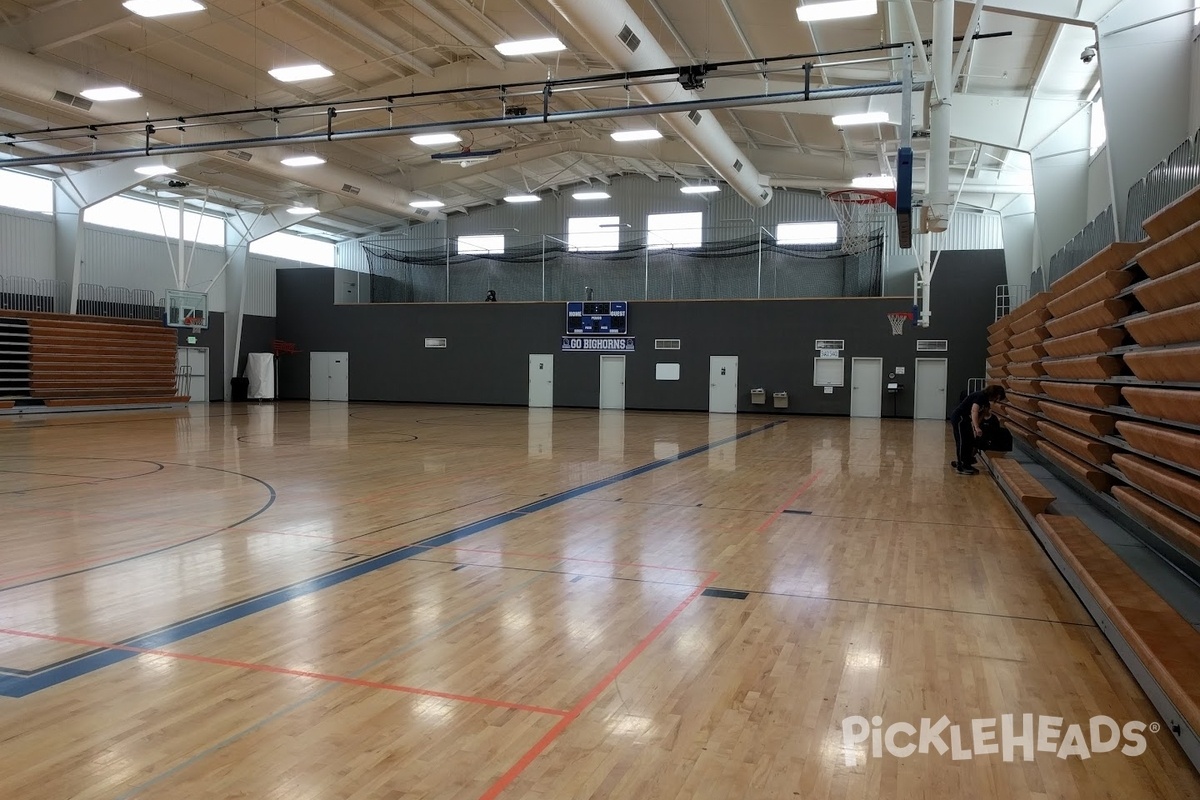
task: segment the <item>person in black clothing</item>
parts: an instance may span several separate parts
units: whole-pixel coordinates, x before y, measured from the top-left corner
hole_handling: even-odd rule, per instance
[[[1003,387],[992,385],[982,391],[969,394],[951,414],[949,420],[953,428],[956,448],[956,460],[951,465],[960,474],[978,474],[973,465],[975,459],[976,439],[983,435],[983,421],[990,413],[991,404],[1002,400],[1006,397]]]

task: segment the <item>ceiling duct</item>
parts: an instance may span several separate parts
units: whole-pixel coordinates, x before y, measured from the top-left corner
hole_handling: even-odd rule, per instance
[[[613,66],[622,71],[666,69],[677,67],[625,0],[549,0],[550,4]],[[705,113],[699,121],[685,113],[662,114],[667,124],[702,157],[708,166],[753,206],[763,207],[771,200],[771,190],[765,187],[768,182],[732,140],[714,115]],[[700,101],[700,96],[676,83],[651,83],[634,88],[648,103]],[[740,172],[732,167],[737,161],[744,165]]]
[[[86,111],[91,109],[94,101],[59,90],[55,90],[52,101],[59,103]]]
[[[214,157],[235,162],[241,167],[270,175],[282,181],[296,182],[333,195],[353,194],[343,189],[347,185],[358,188],[357,200],[359,204],[408,218],[425,219],[409,206],[410,202],[420,199],[365,172],[328,163],[302,169],[290,168],[279,163],[295,152],[285,147],[270,147],[259,149],[248,163],[242,151],[228,150],[228,143],[251,136],[237,125],[215,125],[207,130],[213,139],[226,142],[227,146],[211,153]],[[95,76],[89,77],[67,68],[9,48],[0,47],[0,93],[45,105],[49,99],[58,100],[57,95],[64,95],[88,102],[76,94],[77,90],[97,81]],[[95,122],[121,122],[127,120],[133,111],[151,118],[184,118],[189,113],[163,103],[144,97],[135,101],[97,104],[87,110]],[[158,142],[180,143],[179,132],[170,128],[156,132],[154,137]],[[85,108],[72,102],[65,103],[81,111]],[[67,87],[76,91],[63,90],[58,87]]]

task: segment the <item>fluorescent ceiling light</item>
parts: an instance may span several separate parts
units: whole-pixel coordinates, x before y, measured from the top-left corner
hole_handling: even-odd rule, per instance
[[[161,175],[174,174],[177,170],[171,167],[164,165],[148,165],[135,168],[135,172],[142,175],[149,176],[157,176]]]
[[[280,163],[286,166],[296,167],[320,165],[326,163],[326,160],[316,155],[305,155],[282,159]]]
[[[315,214],[319,213],[319,209],[309,206],[294,206],[287,209],[287,213],[297,215]]]
[[[111,87],[99,87],[85,90],[80,92],[83,97],[98,102],[102,102],[129,99],[133,99],[141,97],[140,93],[127,87],[119,86],[113,86]]]
[[[565,49],[564,43],[556,37],[504,42],[496,45],[495,49],[504,56],[517,56],[561,51]]]
[[[703,185],[695,185],[697,186],[687,185],[681,187],[680,192],[686,194],[700,194],[711,193],[720,191],[720,187],[712,184],[707,184]]]
[[[413,136],[410,140],[415,144],[425,146],[439,145],[456,143],[461,141],[461,137],[453,133],[435,133]]]
[[[806,4],[797,7],[797,16],[801,22],[807,22],[856,17],[869,16],[877,13],[877,0],[835,0],[824,2],[817,2],[809,0]]]
[[[621,142],[641,141],[661,139],[663,135],[659,131],[652,129],[647,129],[643,130],[626,130],[616,131],[611,134],[611,138],[616,141]]]
[[[271,76],[283,82],[294,82],[329,77],[334,73],[320,64],[310,64],[276,68],[268,71]]]
[[[581,191],[573,194],[573,199],[584,201],[610,199],[611,196],[606,192],[600,191]]]
[[[430,208],[439,208],[444,207],[445,204],[441,201],[437,200],[418,200],[410,203],[410,207],[419,209]]]
[[[129,11],[140,16],[152,18],[199,11],[204,10],[205,6],[194,0],[127,0],[122,5]]]
[[[506,197],[505,201],[509,203],[531,203],[540,202],[541,198],[535,195],[512,195]]]
[[[852,181],[852,187],[862,189],[891,190],[896,188],[896,183],[894,178],[890,176],[861,176],[855,177]]]
[[[840,127],[856,125],[890,123],[888,112],[881,111],[879,112],[871,112],[841,115],[835,116],[832,119],[833,124]]]

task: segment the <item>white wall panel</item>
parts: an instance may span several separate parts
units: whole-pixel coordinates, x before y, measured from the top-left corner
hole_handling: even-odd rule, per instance
[[[177,244],[173,241],[139,234],[84,225],[83,233],[81,282],[110,286],[153,290],[160,299],[168,289],[176,288],[172,270],[172,258],[178,259]],[[208,285],[220,271],[225,259],[223,248],[203,245],[194,248],[190,243],[185,249],[185,261],[190,260],[191,266],[186,288],[192,291],[209,291],[209,311],[222,312],[226,309],[224,275],[208,290]]]
[[[1112,177],[1107,148],[1102,148],[1091,161],[1088,172],[1087,218],[1091,220],[1103,213],[1109,206],[1115,204],[1112,195]]]
[[[55,278],[54,236],[53,224],[50,216],[20,211],[0,211],[0,276],[25,277],[41,280]]]

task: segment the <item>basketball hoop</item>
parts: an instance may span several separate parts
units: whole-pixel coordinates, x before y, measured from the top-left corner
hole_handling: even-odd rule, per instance
[[[905,325],[914,318],[911,312],[890,312],[887,315],[891,328],[892,335],[903,335]]]
[[[294,355],[297,351],[295,343],[281,340],[273,340],[272,345],[272,351],[277,358],[283,355]]]
[[[856,254],[866,250],[876,229],[879,225],[879,217],[884,205],[895,209],[898,194],[893,190],[850,189],[828,192],[826,196],[832,207],[840,227],[842,250],[847,254]]]

